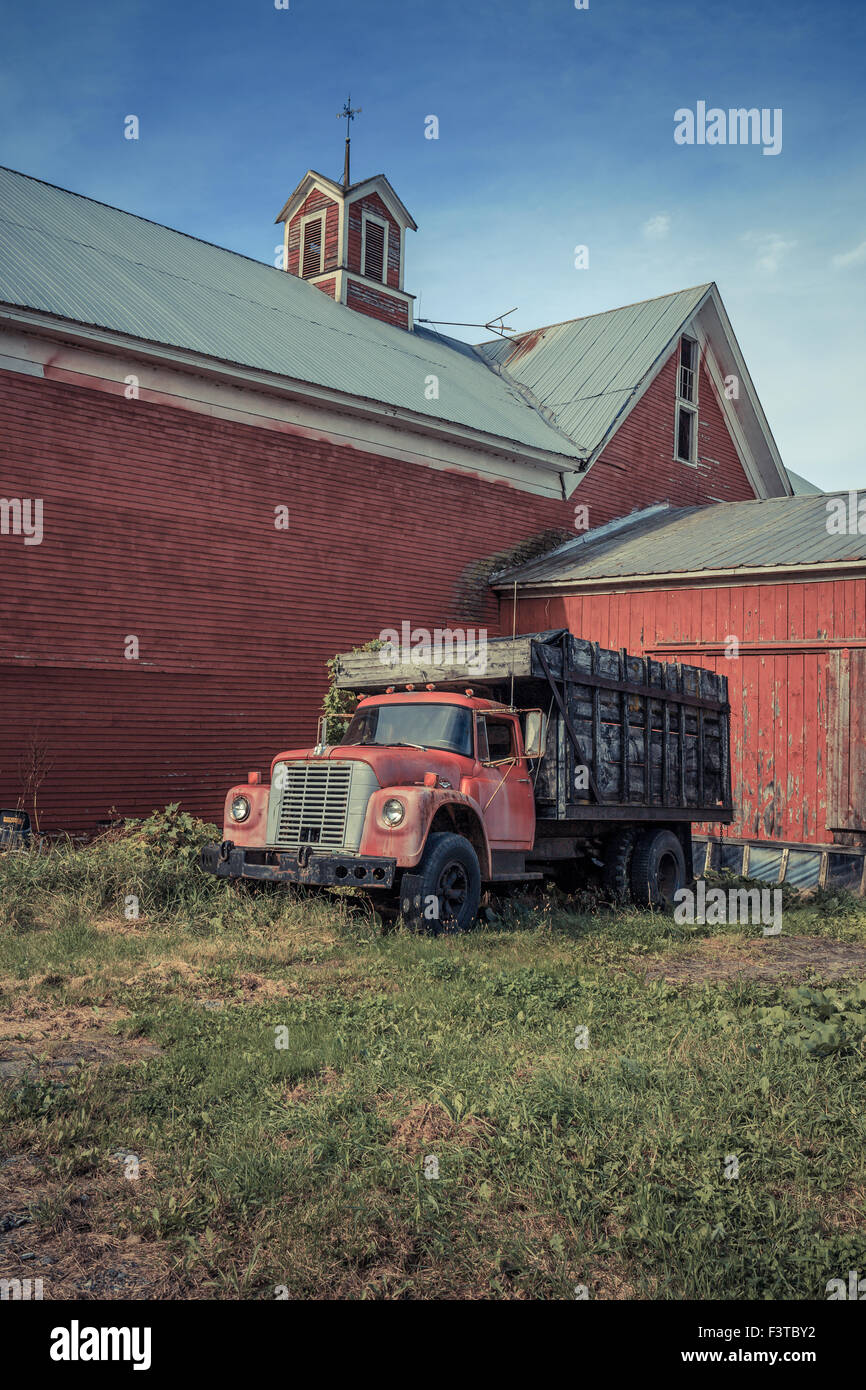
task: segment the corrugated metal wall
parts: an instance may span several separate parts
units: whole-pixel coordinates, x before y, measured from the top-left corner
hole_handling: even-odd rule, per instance
[[[560,626],[603,645],[701,665],[727,675],[732,709],[732,766],[735,820],[724,835],[807,843],[860,843],[865,789],[861,766],[863,682],[857,678],[862,662],[859,646],[866,638],[866,580],[854,580],[626,591],[519,600],[518,621],[523,631]],[[739,656],[734,660],[702,648],[725,643],[731,634],[740,640]],[[510,620],[510,603],[503,602],[503,614]]]

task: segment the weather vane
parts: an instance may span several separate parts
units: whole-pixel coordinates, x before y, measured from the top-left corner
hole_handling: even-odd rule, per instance
[[[361,114],[362,108],[351,108],[351,97],[349,96],[342,111],[336,114],[338,119],[343,118],[347,119],[347,132],[345,144],[345,149],[343,183],[344,188],[348,188],[350,184],[350,134],[351,122],[357,115]]]

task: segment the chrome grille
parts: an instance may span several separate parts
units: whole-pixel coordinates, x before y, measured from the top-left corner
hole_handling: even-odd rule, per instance
[[[272,842],[280,846],[294,847],[304,844],[326,848],[341,848],[345,842],[347,817],[352,776],[352,765],[323,762],[304,764],[283,764],[280,770],[279,802],[275,820]]]

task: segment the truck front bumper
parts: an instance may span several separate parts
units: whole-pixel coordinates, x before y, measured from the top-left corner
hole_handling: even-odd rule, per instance
[[[290,883],[314,886],[339,886],[389,889],[393,885],[397,859],[316,852],[307,846],[295,851],[238,848],[230,842],[205,846],[201,851],[200,862],[202,869],[221,877]]]

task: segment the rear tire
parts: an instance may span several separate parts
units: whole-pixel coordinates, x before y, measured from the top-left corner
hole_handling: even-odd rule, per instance
[[[631,900],[632,889],[631,880],[631,867],[634,850],[636,834],[633,828],[623,828],[610,836],[604,847],[604,863],[602,873],[602,882],[606,893],[616,904],[628,904]]]
[[[455,932],[468,930],[475,922],[480,902],[481,878],[478,858],[471,844],[462,836],[447,831],[430,834],[421,860],[416,870],[403,876],[400,894],[400,909],[404,922],[413,929],[440,932]]]
[[[638,839],[633,852],[631,866],[631,887],[634,901],[641,906],[672,910],[675,905],[675,894],[686,885],[686,864],[682,845],[677,836],[668,830],[651,830],[643,833]]]

